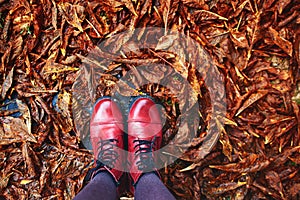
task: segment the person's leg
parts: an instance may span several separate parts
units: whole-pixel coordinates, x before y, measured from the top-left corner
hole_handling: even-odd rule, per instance
[[[116,185],[111,175],[107,172],[103,171],[95,176],[91,181],[91,182],[86,185],[75,197],[74,200],[99,200],[103,199],[108,200],[116,200],[118,195],[117,194],[117,190]]]
[[[136,184],[135,193],[134,195],[136,200],[157,200],[155,199],[164,200],[174,200],[175,198],[166,187],[155,173],[147,173],[143,175],[142,175]]]

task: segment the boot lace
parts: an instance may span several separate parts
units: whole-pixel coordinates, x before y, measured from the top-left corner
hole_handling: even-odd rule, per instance
[[[139,170],[145,171],[146,170],[153,170],[155,167],[153,158],[152,154],[154,145],[156,140],[156,137],[155,137],[151,140],[143,140],[137,139],[132,142],[137,143],[136,145],[135,143],[134,149],[138,149],[135,152],[135,157],[139,157],[140,158],[138,162],[136,163]]]
[[[97,149],[99,153],[98,152],[97,162],[96,160],[97,165],[101,166],[105,166],[104,165],[110,168],[114,168],[114,167],[119,156],[114,147],[116,147],[116,143],[118,143],[118,140],[116,139],[108,139],[106,140],[100,140],[98,143],[98,149]]]

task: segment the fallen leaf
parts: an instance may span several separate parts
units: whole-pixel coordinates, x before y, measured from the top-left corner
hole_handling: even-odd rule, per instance
[[[34,180],[28,180],[25,179],[21,180],[20,184],[23,185],[25,185],[30,183]]]
[[[6,145],[14,143],[23,142],[25,141],[32,142],[36,143],[37,142],[34,136],[28,132],[28,128],[27,126],[22,119],[18,118],[14,118],[9,116],[6,117],[1,119],[0,118],[1,126],[3,129],[3,133],[2,131],[1,136],[0,145]]]
[[[11,87],[13,82],[14,66],[10,71],[8,75],[7,76],[4,81],[1,89],[1,93],[2,99],[4,99],[6,95],[6,94]]]
[[[279,35],[279,34],[276,30],[271,27],[269,27],[269,31],[271,38],[276,45],[278,46],[285,52],[290,56],[292,56],[293,52],[293,47],[292,43]]]
[[[237,116],[250,106],[265,96],[268,92],[267,90],[261,90],[259,91],[258,91],[250,95],[240,108],[238,110],[236,114],[234,115]]]
[[[63,3],[58,4],[58,8],[60,9],[61,14],[65,17],[69,24],[76,28],[81,32],[83,32],[83,29],[81,23],[83,22],[84,18],[83,11],[84,13],[84,7],[79,5],[73,5],[67,2]]]

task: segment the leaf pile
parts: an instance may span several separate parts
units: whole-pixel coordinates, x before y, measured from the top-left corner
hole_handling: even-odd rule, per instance
[[[296,0],[266,1],[247,0],[243,1],[149,0],[134,1],[128,0],[89,1],[77,0],[64,1],[52,0],[0,0],[0,92],[0,194],[6,199],[71,199],[82,189],[84,177],[93,163],[91,152],[84,147],[73,121],[79,119],[83,122],[80,126],[88,130],[89,109],[78,109],[91,104],[100,96],[118,94],[126,97],[146,93],[160,100],[165,108],[164,145],[175,137],[174,152],[184,146],[190,147],[175,163],[161,170],[163,181],[178,199],[300,199],[300,117],[299,113],[300,91],[299,76],[300,52],[300,4]],[[177,31],[191,38],[204,48],[214,64],[207,64],[202,60],[192,63],[185,62],[196,56],[189,45],[181,41],[179,36],[166,30]],[[218,96],[226,97],[227,113],[212,115],[214,109],[221,107],[222,101],[213,106],[207,84],[216,88],[225,87],[226,92]],[[215,69],[222,75],[224,86],[204,76]],[[149,47],[136,51],[135,44],[145,42],[154,35],[157,39]],[[194,92],[175,96],[172,91],[184,91],[184,80],[190,84]],[[114,52],[121,52],[120,56],[107,53],[96,45],[106,39],[104,46]],[[143,31],[145,27],[161,27],[163,31],[158,34]],[[82,96],[76,96],[80,101],[72,102],[72,94],[75,90],[82,91]],[[174,52],[164,51],[176,41],[179,48]],[[128,84],[126,74],[133,71],[133,85]],[[199,103],[198,113],[190,112],[185,117],[182,112],[191,110]],[[203,147],[206,136],[212,138],[206,152]],[[164,87],[161,83],[166,77],[174,88]],[[90,52],[103,59],[86,60],[86,55],[93,56]],[[142,80],[158,82],[137,87]],[[200,76],[195,67],[200,64],[204,65]],[[83,98],[94,89],[96,95]],[[153,64],[161,64],[166,67],[152,68]],[[210,118],[216,118],[215,124],[209,124]],[[209,132],[209,127],[216,127],[215,132]],[[145,66],[142,71],[138,70],[141,65]],[[191,132],[196,132],[190,141]],[[183,122],[181,126],[177,126],[179,121]],[[102,72],[94,71],[95,67]],[[84,71],[84,79],[80,80]],[[224,125],[217,120],[224,121]]]

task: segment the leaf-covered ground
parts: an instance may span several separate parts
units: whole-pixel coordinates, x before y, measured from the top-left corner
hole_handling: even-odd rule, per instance
[[[85,177],[93,163],[91,151],[84,149],[79,132],[75,127],[74,120],[88,123],[88,114],[77,109],[77,102],[72,102],[73,91],[95,86],[96,95],[80,102],[93,103],[98,96],[111,95],[114,90],[121,96],[132,96],[132,89],[138,94],[146,93],[161,101],[165,108],[164,145],[176,137],[174,148],[189,147],[182,157],[172,164],[161,170],[163,181],[178,199],[300,199],[300,117],[299,112],[300,94],[299,74],[300,54],[300,3],[296,0],[236,1],[166,0],[118,0],[96,1],[72,0],[68,1],[48,0],[0,0],[0,91],[0,194],[2,199],[70,199],[78,193],[83,186]],[[176,34],[169,36],[165,33],[156,35],[158,42],[151,47],[138,51],[127,52],[113,58],[113,62],[107,62],[108,55],[99,50],[97,55],[104,60],[89,65],[91,85],[74,85],[83,70],[87,70],[82,63],[85,57],[103,40],[107,40],[105,45],[118,51],[125,46],[129,48],[148,37],[142,30],[146,27],[158,27],[179,32],[191,38],[204,48],[211,59],[212,65],[202,68],[202,73],[208,73],[215,69],[223,76],[225,93],[219,95],[225,98],[227,107],[225,115],[212,116],[212,111],[220,105],[212,105],[207,84],[195,70],[195,63],[189,63],[179,59],[185,56],[196,57],[188,51],[190,47],[183,42],[178,44],[178,52],[163,51],[171,43],[181,41]],[[129,71],[137,69],[135,75],[137,80],[142,79],[159,81],[166,77],[172,77],[173,86],[181,92],[183,78],[192,86],[194,97],[184,94],[177,96],[172,95],[172,89],[164,87],[160,84],[148,84],[138,88],[118,82]],[[199,121],[187,122],[186,126],[178,127],[178,122],[184,118],[182,110],[192,108],[195,104],[199,105],[198,109]],[[150,63],[166,65],[165,71],[156,68],[139,71],[139,65],[146,65]],[[203,148],[206,136],[218,140],[217,144],[211,139],[209,151],[205,152]],[[92,71],[93,66],[101,67],[101,78],[96,79]],[[126,32],[117,39],[112,36],[138,28],[140,32]],[[195,128],[194,139],[189,140],[190,126]],[[212,117],[217,117],[224,125],[218,123],[217,119],[213,125],[209,123]],[[215,132],[208,132],[210,126],[216,126]],[[183,75],[179,77],[170,76],[175,72]],[[209,82],[217,88],[219,83]]]

